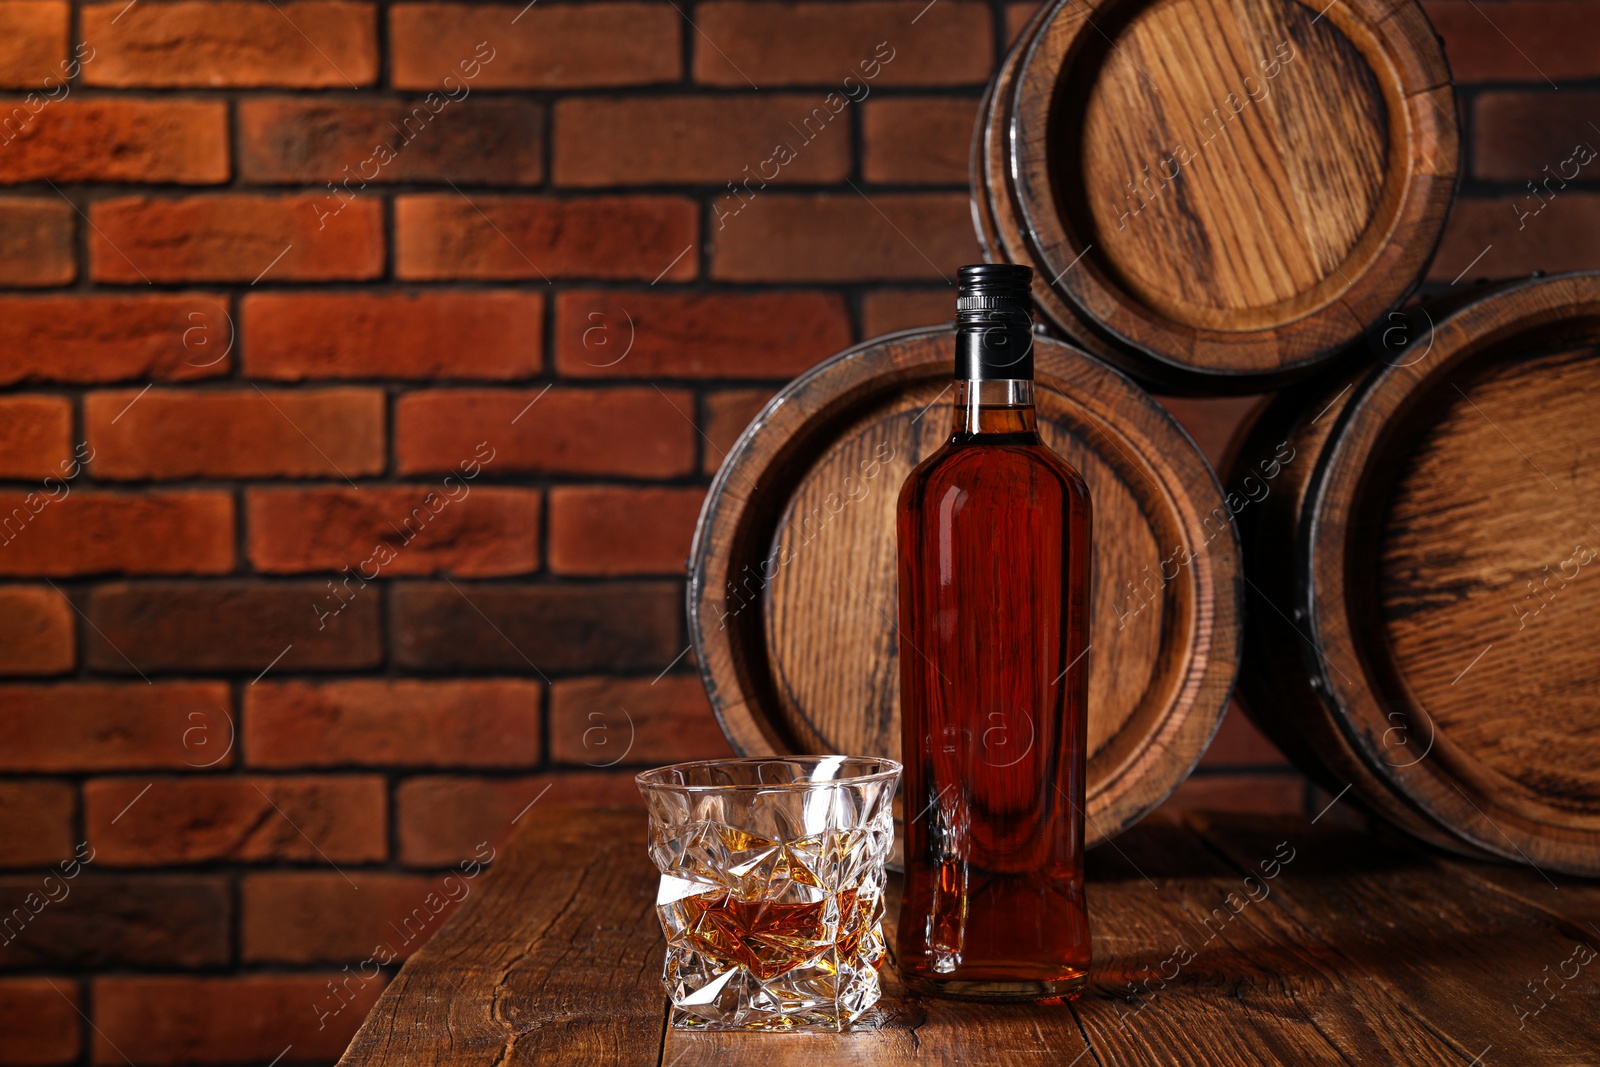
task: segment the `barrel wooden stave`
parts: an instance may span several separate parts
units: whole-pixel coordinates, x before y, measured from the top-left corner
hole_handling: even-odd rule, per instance
[[[1321,654],[1309,634],[1306,609],[1288,591],[1296,587],[1296,532],[1319,456],[1355,388],[1368,374],[1367,370],[1338,376],[1330,388],[1325,382],[1283,393],[1243,433],[1226,464],[1229,490],[1235,499],[1251,501],[1237,516],[1248,580],[1245,637],[1239,692],[1240,703],[1250,720],[1303,772],[1332,797],[1353,793],[1355,800],[1422,841],[1466,855],[1480,855],[1387,788],[1331,716],[1321,713],[1323,699],[1315,661]]]
[[[973,153],[970,167],[972,209],[979,241],[987,262],[1037,263],[1039,254],[1031,247],[1027,230],[1019,218],[1012,177],[1008,168],[1009,118],[1015,72],[1029,41],[1048,14],[1048,7],[1041,7],[1019,34],[985,92],[974,133]],[[1032,290],[1038,312],[1061,337],[1127,373],[1137,373],[1139,363],[1082,321],[1053,288],[1050,275],[1036,271]]]

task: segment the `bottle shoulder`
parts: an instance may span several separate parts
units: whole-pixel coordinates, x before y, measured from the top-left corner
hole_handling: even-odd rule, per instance
[[[957,443],[951,440],[927,457],[909,473],[899,493],[899,506],[902,511],[924,509],[931,500],[944,498],[952,489],[984,498],[1030,500],[1040,504],[1054,496],[1064,510],[1082,513],[1086,518],[1092,511],[1087,485],[1079,472],[1040,441],[1024,444]],[[1034,486],[1020,497],[1014,495],[1025,486]]]
[[[1072,490],[1074,495],[1087,496],[1087,486],[1080,472],[1041,441],[1036,439],[1028,442],[989,443],[980,441],[948,441],[917,464],[907,476],[904,486],[908,487],[937,479],[951,481],[982,476],[989,473],[1017,473],[1046,474]]]

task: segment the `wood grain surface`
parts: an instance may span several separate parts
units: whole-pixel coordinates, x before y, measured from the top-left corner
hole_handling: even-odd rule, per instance
[[[1095,953],[1089,990],[1071,1004],[989,1005],[910,997],[887,967],[884,998],[863,1028],[841,1035],[704,1034],[668,1030],[659,973],[663,952],[641,812],[536,807],[496,867],[435,938],[404,965],[341,1060],[344,1067],[386,1067],[602,1064],[695,1067],[712,1064],[1030,1065],[1411,1065],[1592,1067],[1600,1038],[1600,960],[1577,963],[1600,942],[1600,887],[1526,869],[1444,859],[1413,844],[1376,837],[1351,824],[1347,807],[1312,823],[1302,818],[1195,815],[1185,823],[1150,820],[1089,857],[1088,892]]]
[[[1381,193],[1387,159],[1387,116],[1377,81],[1353,45],[1326,20],[1295,4],[1188,3],[1169,0],[1143,9],[1129,23],[1091,88],[1083,117],[1083,139],[1095,149],[1082,155],[1083,196],[1105,258],[1119,267],[1130,290],[1177,321],[1212,328],[1278,324],[1326,301],[1323,289],[1368,227]],[[1261,50],[1262,70],[1250,66],[1251,46]],[[1178,144],[1189,150],[1163,168]],[[1298,78],[1297,62],[1318,76]],[[1248,243],[1235,239],[1242,229],[1256,238]],[[1163,169],[1183,176],[1168,185]],[[1174,144],[1171,136],[1189,126],[1189,133]]]
[[[642,810],[551,809],[534,809],[526,829],[512,839],[494,869],[434,938],[404,966],[348,1049],[341,1063],[539,1063],[589,1065],[656,1062],[666,1017],[660,979],[664,949],[653,907],[658,877],[646,854],[646,816]]]
[[[1253,619],[1274,613],[1295,623],[1293,636],[1276,622],[1251,630],[1244,699],[1254,718],[1330,790],[1350,785],[1365,802],[1416,834],[1553,870],[1600,876],[1600,661],[1587,646],[1600,621],[1600,584],[1589,588],[1600,561],[1600,424],[1592,413],[1600,376],[1600,274],[1530,280],[1444,313],[1390,360],[1362,378],[1278,401],[1236,456],[1233,481],[1280,435],[1299,451],[1296,492],[1265,508],[1244,528]]]
[[[1413,290],[1437,244],[1456,182],[1458,137],[1448,68],[1425,17],[1413,0],[1335,0],[1331,5],[1282,0],[1062,0],[1032,22],[991,88],[974,154],[975,220],[991,254],[1033,265],[1053,291],[1040,305],[1067,336],[1154,386],[1173,391],[1249,391],[1288,383],[1325,363]]]
[[[691,635],[711,701],[730,740],[741,753],[822,752],[899,756],[895,504],[904,476],[948,437],[954,332],[946,328],[892,335],[842,354],[783,389],[730,452],[708,497],[692,554],[689,599]],[[1040,337],[1036,342],[1037,402],[1042,438],[1084,475],[1095,507],[1094,608],[1089,667],[1088,825],[1092,844],[1115,835],[1169,795],[1201,756],[1226,707],[1237,665],[1240,591],[1236,539],[1219,488],[1199,451],[1165,411],[1136,385],[1064,344]]]

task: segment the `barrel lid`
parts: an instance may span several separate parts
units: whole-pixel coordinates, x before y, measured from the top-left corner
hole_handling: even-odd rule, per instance
[[[899,754],[895,504],[906,473],[948,437],[954,331],[947,326],[887,335],[842,352],[780,390],[729,452],[706,500],[692,550],[688,605],[691,638],[713,708],[734,749],[748,755],[795,753]],[[1040,337],[1036,345],[1036,399],[1043,439],[1084,476],[1094,506],[1093,600],[1089,685],[1088,829],[1091,843],[1116,835],[1169,795],[1197,763],[1227,706],[1239,658],[1240,585],[1237,541],[1220,488],[1196,445],[1154,399],[1122,375],[1060,341]]]

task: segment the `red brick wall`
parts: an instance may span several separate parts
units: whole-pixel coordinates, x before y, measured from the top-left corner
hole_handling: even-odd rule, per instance
[[[951,299],[935,271],[975,258],[964,188],[967,136],[981,86],[1028,5],[970,0],[697,0],[527,5],[299,0],[0,1],[0,518],[0,824],[0,1064],[331,1063],[392,969],[471,887],[488,848],[532,802],[633,799],[627,768],[726,751],[683,650],[682,566],[700,499],[722,452],[777,384],[858,337],[946,317]],[[1511,201],[1581,139],[1597,143],[1600,0],[1429,0],[1462,80],[1470,165],[1465,195],[1433,277],[1442,288],[1487,246],[1472,275],[1594,266],[1600,199],[1589,171],[1521,227]],[[1278,808],[1318,802],[1236,714],[1178,802]],[[734,191],[831,91],[857,96],[763,188]],[[1174,404],[1214,455],[1244,403]]]

